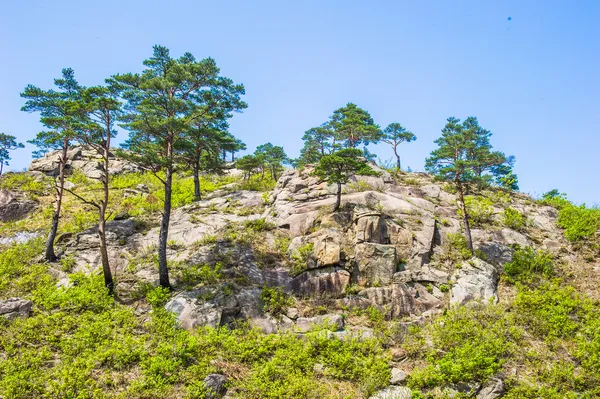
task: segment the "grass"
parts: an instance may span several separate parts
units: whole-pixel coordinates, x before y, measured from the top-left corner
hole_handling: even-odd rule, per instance
[[[3,276],[0,294],[3,298],[17,295],[34,301],[34,312],[28,319],[0,320],[0,396],[10,398],[78,397],[109,398],[205,398],[206,392],[201,380],[209,373],[222,373],[228,377],[230,393],[243,398],[296,398],[317,397],[330,398],[367,397],[387,384],[389,377],[388,359],[380,342],[374,339],[359,341],[330,339],[321,331],[310,332],[301,338],[294,334],[267,335],[242,325],[234,330],[224,328],[187,331],[175,327],[174,316],[162,308],[171,294],[163,289],[146,289],[146,301],[154,307],[150,313],[138,314],[131,308],[115,302],[106,292],[101,276],[71,275],[73,283],[69,288],[57,288],[45,265],[33,265],[41,243],[16,245],[0,253],[0,270]],[[268,295],[270,304],[283,304],[280,295]],[[201,266],[199,275],[203,281],[209,280]],[[324,366],[315,372],[317,363]]]

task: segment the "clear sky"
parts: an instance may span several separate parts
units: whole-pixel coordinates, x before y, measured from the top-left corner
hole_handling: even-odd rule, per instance
[[[0,83],[0,131],[17,136],[22,141],[31,139],[41,128],[37,115],[20,112],[23,101],[18,95],[28,83],[49,89],[63,67],[74,67],[78,80],[85,85],[99,84],[111,74],[140,71],[154,44],[169,46],[174,57],[188,51],[198,58],[213,57],[221,68],[222,74],[246,86],[248,109],[233,118],[230,131],[247,143],[250,150],[265,142],[283,145],[289,155],[296,157],[302,145],[302,132],[325,121],[333,111],[351,101],[368,110],[381,127],[397,120],[417,135],[418,141],[402,146],[403,165],[420,171],[448,116],[477,116],[481,125],[493,132],[492,142],[496,149],[515,155],[521,190],[536,195],[555,188],[568,193],[571,199],[589,204],[600,203],[600,1],[480,1],[199,1],[105,0],[101,2],[70,0],[23,0],[3,2],[0,23],[1,76]],[[32,146],[13,153],[12,169],[21,170],[30,163]],[[392,158],[391,150],[380,145],[373,148],[383,160]]]

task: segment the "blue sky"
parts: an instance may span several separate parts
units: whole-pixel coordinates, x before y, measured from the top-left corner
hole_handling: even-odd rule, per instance
[[[231,120],[231,132],[245,141],[250,149],[267,141],[284,146],[289,155],[296,156],[302,145],[302,132],[325,121],[333,111],[351,101],[368,110],[380,126],[398,121],[415,133],[419,140],[402,147],[403,164],[420,171],[448,116],[478,116],[480,124],[493,132],[492,142],[496,148],[516,156],[521,190],[535,195],[556,188],[568,193],[572,200],[591,204],[600,202],[600,24],[600,1],[261,1],[104,1],[28,0],[3,3],[0,19],[0,48],[2,55],[0,87],[0,131],[17,136],[22,141],[31,139],[41,128],[37,115],[21,112],[20,92],[29,83],[48,89],[63,67],[73,67],[80,82],[85,85],[101,84],[105,78],[115,73],[140,71],[154,44],[168,46],[176,57],[188,50],[198,58],[214,57],[223,74],[246,86],[248,109]],[[29,164],[32,147],[13,153],[12,169],[21,170]],[[371,148],[383,159],[391,159],[391,150],[381,145]]]

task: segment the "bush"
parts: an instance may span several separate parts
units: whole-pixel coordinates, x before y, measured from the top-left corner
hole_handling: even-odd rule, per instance
[[[492,223],[492,218],[494,210],[492,200],[484,197],[466,196],[465,199],[465,206],[471,222],[474,227],[483,227],[484,225]],[[462,213],[459,209],[458,215],[462,217]]]
[[[406,344],[410,347],[415,338],[419,341],[419,335],[430,337],[420,343],[426,342],[425,355],[428,365],[414,369],[408,385],[412,388],[428,388],[445,385],[449,383],[474,382],[483,382],[499,371],[510,354],[516,349],[518,341],[521,335],[521,330],[514,325],[501,306],[497,305],[472,307],[457,307],[450,310],[433,323],[426,326],[416,337],[408,336]]]
[[[264,311],[273,315],[278,315],[284,313],[287,309],[293,302],[291,297],[285,293],[278,287],[270,287],[264,286],[261,292],[261,297],[264,303]]]
[[[245,226],[250,229],[256,232],[258,232],[271,230],[276,227],[275,226],[274,224],[266,221],[265,218],[261,218],[257,219],[253,219],[246,221]]]
[[[292,274],[298,274],[302,272],[307,269],[308,263],[312,257],[314,252],[314,244],[311,242],[307,242],[299,247],[294,251],[292,252],[291,256],[293,264],[292,267]]]
[[[557,225],[565,230],[564,232],[565,236],[569,241],[573,242],[592,237],[597,232],[600,227],[600,209],[596,207],[588,208],[584,205],[579,206],[569,205],[565,205],[559,211],[559,215]]]
[[[446,240],[444,244],[444,254],[446,259],[456,263],[465,260],[470,259],[472,255],[471,251],[467,248],[466,239],[461,233],[446,233]]]
[[[514,208],[510,207],[504,210],[503,215],[503,222],[505,226],[514,230],[519,231],[523,230],[526,224],[526,219],[522,212]]]
[[[579,296],[573,287],[561,287],[555,282],[548,282],[533,290],[527,289],[520,289],[515,302],[515,306],[521,324],[537,336],[544,338],[555,338],[572,336],[579,329],[579,321],[585,316],[588,303]]]
[[[549,277],[553,275],[553,262],[552,257],[549,253],[542,251],[537,251],[530,247],[523,248],[517,248],[513,255],[512,261],[504,265],[504,272],[509,277],[509,281],[515,282],[518,281],[526,281],[533,275],[540,275],[544,277]]]

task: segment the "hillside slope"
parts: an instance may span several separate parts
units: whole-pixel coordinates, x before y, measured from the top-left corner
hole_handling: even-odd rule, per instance
[[[471,257],[462,238],[459,217],[451,188],[423,174],[382,172],[380,177],[359,177],[344,187],[341,210],[333,214],[334,190],[311,175],[311,169],[285,171],[275,186],[257,176],[246,182],[232,170],[227,176],[203,176],[204,200],[192,203],[192,179],[183,175],[177,180],[169,240],[169,257],[174,293],[157,287],[156,251],[161,186],[157,180],[125,166],[112,180],[112,220],[108,224],[109,256],[117,284],[115,299],[104,295],[93,213],[71,196],[66,202],[58,244],[62,260],[52,265],[39,262],[52,197],[47,169],[7,175],[0,180],[3,223],[0,229],[0,300],[0,380],[0,398],[66,397],[155,397],[336,398],[472,397],[483,398],[591,398],[600,396],[599,257],[591,241],[571,243],[557,225],[558,209],[521,194],[492,189],[472,193],[467,202],[474,221],[473,235],[477,257]],[[93,160],[82,157],[70,178],[72,189],[83,195],[95,196]]]

